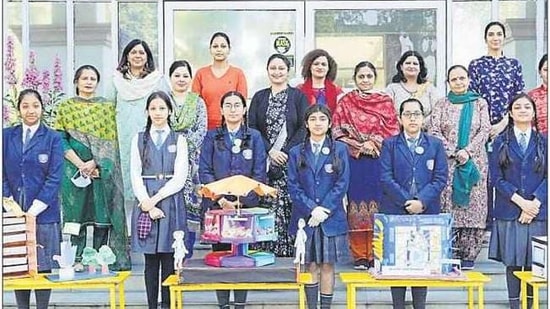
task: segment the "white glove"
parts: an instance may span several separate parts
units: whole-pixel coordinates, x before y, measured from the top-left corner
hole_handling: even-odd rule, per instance
[[[311,216],[307,223],[309,227],[315,228],[316,227],[320,224],[320,222],[316,220],[313,216]]]
[[[314,208],[311,213],[312,218],[313,218],[320,223],[324,222],[327,219],[329,214],[330,214],[330,210],[326,208],[319,206],[318,206]]]
[[[35,217],[37,217],[37,216],[48,208],[48,205],[39,200],[35,199],[32,204],[30,208],[28,209],[27,213]]]

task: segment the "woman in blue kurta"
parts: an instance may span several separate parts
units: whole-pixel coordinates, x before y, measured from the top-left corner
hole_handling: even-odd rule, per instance
[[[506,113],[511,99],[525,88],[522,71],[522,67],[518,60],[514,58],[510,58],[503,55],[504,42],[506,37],[506,30],[504,25],[496,20],[487,24],[484,33],[484,38],[487,45],[487,55],[471,61],[468,67],[468,72],[470,79],[470,89],[481,96],[487,103],[491,127],[487,149],[488,153],[492,151],[492,140],[506,128],[508,120]],[[486,228],[490,229],[492,225],[491,217],[493,210],[493,187],[489,179],[488,184],[487,204],[488,216]]]
[[[199,176],[201,183],[206,184],[234,175],[244,175],[262,183],[266,183],[266,151],[260,132],[247,126],[246,121],[246,100],[240,92],[230,91],[222,96],[221,100],[222,126],[208,131],[201,149],[199,164]],[[235,209],[237,205],[237,197],[225,195],[215,201],[204,198],[202,202],[203,210],[214,209]],[[245,207],[259,206],[259,199],[255,192],[250,192],[247,196],[239,198],[240,203]],[[234,291],[234,303],[236,309],[244,308],[248,291]],[[223,309],[229,308],[229,290],[217,290],[219,307]],[[213,244],[214,251],[230,250],[231,244]]]
[[[305,248],[305,262],[313,278],[312,283],[306,285],[306,297],[309,309],[317,308],[320,289],[321,308],[330,308],[333,296],[334,280],[334,264],[342,259],[343,254],[342,249],[347,249],[347,238],[348,226],[343,201],[349,186],[350,173],[347,148],[344,143],[337,141],[332,141],[330,129],[331,123],[331,112],[325,105],[315,104],[307,109],[304,118],[305,125],[308,131],[304,142],[292,148],[289,153],[288,180],[289,191],[293,204],[289,231],[291,235],[296,235],[298,230],[298,221],[303,218],[307,223],[305,230],[307,237]]]
[[[55,131],[40,123],[43,110],[43,103],[38,91],[27,89],[21,92],[18,98],[17,106],[22,119],[22,124],[3,130],[3,197],[8,197],[14,199],[28,215],[36,218],[37,259],[39,272],[49,272],[54,268],[58,268],[52,257],[60,254],[61,233],[60,228],[60,206],[58,198],[63,174],[63,150],[61,136]],[[48,308],[51,290],[35,290],[36,302],[36,308],[41,309]],[[29,308],[30,296],[30,290],[17,290],[15,294],[18,308],[23,309]]]
[[[174,273],[174,264],[173,233],[178,230],[187,233],[186,220],[186,210],[182,190],[186,180],[188,171],[188,160],[187,143],[185,138],[171,129],[169,118],[173,110],[169,96],[162,91],[151,93],[146,102],[147,120],[145,131],[139,133],[132,139],[130,159],[131,163],[131,183],[138,205],[133,208],[131,244],[133,252],[143,253],[145,258],[144,276],[149,309],[157,308],[159,285],[170,275]],[[162,287],[161,292],[162,296],[161,307],[168,308],[170,304],[170,299],[168,287]],[[159,268],[160,272],[161,281],[159,281]]]
[[[440,200],[441,194],[446,185],[448,177],[448,168],[445,150],[441,140],[421,131],[424,119],[423,115],[424,111],[421,103],[416,99],[408,99],[401,104],[399,112],[399,120],[403,131],[399,134],[384,140],[381,151],[381,180],[383,192],[381,202],[380,213],[395,215],[434,214],[440,214]],[[415,309],[424,309],[427,293],[427,287],[412,287],[413,305]],[[405,308],[405,299],[406,287],[391,287],[393,307],[397,309]]]
[[[536,127],[536,109],[534,101],[526,94],[522,93],[514,98],[508,109],[510,119],[507,129],[496,138],[490,159],[491,175],[496,191],[494,216],[495,220],[492,231],[489,248],[489,258],[502,262],[506,267],[506,276],[510,309],[519,308],[520,280],[514,276],[513,271],[531,270],[532,256],[530,245],[532,236],[547,236],[547,138],[539,133]],[[532,304],[532,289],[527,289],[528,301]]]

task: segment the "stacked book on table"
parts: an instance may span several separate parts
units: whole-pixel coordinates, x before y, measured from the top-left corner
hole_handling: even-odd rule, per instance
[[[35,235],[36,223],[35,218],[31,216],[18,216],[8,212],[3,214],[3,258],[2,269],[4,278],[16,278],[33,276],[37,273],[36,234]]]

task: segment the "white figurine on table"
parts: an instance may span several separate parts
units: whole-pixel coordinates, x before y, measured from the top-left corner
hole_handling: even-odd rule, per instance
[[[296,256],[294,260],[295,265],[296,264],[305,264],[305,246],[307,238],[307,234],[304,230],[305,225],[306,225],[305,221],[302,217],[298,222],[298,230],[297,232],[295,241],[294,246],[296,249]]]
[[[174,242],[173,241],[172,247],[174,250],[174,268],[178,274],[183,267],[183,261],[188,252],[187,248],[185,246],[184,238],[185,234],[184,231],[178,230],[177,230],[173,232]]]

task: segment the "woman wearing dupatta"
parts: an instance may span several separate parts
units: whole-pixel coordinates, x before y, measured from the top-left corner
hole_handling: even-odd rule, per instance
[[[81,263],[83,250],[86,245],[86,234],[87,226],[94,226],[93,246],[96,250],[103,245],[108,245],[116,255],[116,263],[111,265],[111,270],[129,270],[131,266],[128,247],[123,190],[119,158],[114,103],[103,98],[94,96],[100,76],[96,68],[90,65],[83,65],[75,73],[74,81],[77,96],[60,103],[54,127],[62,133],[65,160],[61,194],[63,211],[64,233],[72,234],[71,240],[77,247],[77,252],[75,270],[80,271],[84,270]]]
[[[462,269],[473,269],[475,261],[481,249],[487,215],[487,190],[488,160],[484,145],[488,139],[491,127],[486,101],[474,92],[468,90],[469,85],[468,72],[464,66],[454,65],[448,71],[447,80],[451,90],[445,99],[438,101],[433,109],[430,133],[442,140],[446,151],[449,169],[448,183],[442,194],[442,211],[452,214],[454,219],[453,234],[454,247],[453,257],[461,260]]]
[[[367,269],[373,266],[373,253],[372,249],[373,229],[373,214],[377,212],[382,194],[382,189],[380,185],[380,166],[379,157],[383,139],[399,133],[399,126],[393,101],[389,95],[372,91],[377,75],[374,65],[366,60],[356,65],[354,72],[354,80],[358,89],[347,94],[340,99],[333,116],[333,138],[347,144],[350,157],[350,187],[348,191],[348,216],[350,249],[354,259],[354,268],[359,269]]]
[[[145,108],[147,98],[152,92],[161,90],[168,94],[170,91],[168,84],[160,72],[156,70],[152,53],[146,42],[138,39],[134,39],[125,46],[119,63],[113,77],[114,89],[114,97],[116,101],[116,109],[118,140],[120,149],[120,158],[122,171],[125,196],[127,200],[133,199],[134,195],[131,187],[130,176],[130,157],[131,149],[130,144],[133,137],[145,127],[145,117],[135,117],[138,115],[143,115]]]
[[[206,134],[207,120],[207,112],[205,102],[195,93],[190,91],[192,76],[192,70],[190,64],[185,60],[179,60],[173,62],[169,69],[170,84],[172,89],[172,98],[175,103],[175,108],[172,121],[172,126],[175,132],[181,133],[186,138],[188,145],[188,150],[189,170],[183,192],[187,213],[187,226],[188,230],[186,240],[186,247],[188,251],[186,255],[186,259],[191,258],[193,254],[193,248],[196,237],[196,232],[200,230],[201,214],[201,198],[197,193],[197,188],[200,184],[198,173],[199,154],[202,143]]]

